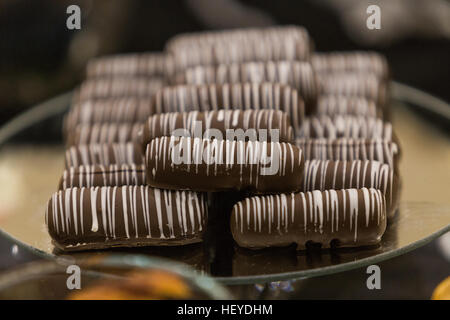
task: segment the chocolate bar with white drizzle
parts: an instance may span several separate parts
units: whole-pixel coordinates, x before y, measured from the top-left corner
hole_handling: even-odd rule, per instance
[[[380,190],[374,189],[361,188],[355,189],[331,190],[293,193],[251,197],[239,202],[233,207],[231,219],[231,229],[233,237],[239,246],[252,249],[288,246],[295,243],[298,250],[305,249],[308,243],[320,243],[324,249],[332,246],[343,247],[352,247],[374,245],[379,243],[386,228],[386,207],[384,195]]]
[[[178,35],[168,41],[166,48],[174,58],[175,65],[177,70],[182,70],[188,67],[199,65],[211,65],[237,63],[253,61],[305,60],[309,60],[311,49],[311,40],[306,29],[298,26],[278,26],[276,27],[235,29],[233,30],[206,32],[185,34]]]
[[[263,109],[261,110],[224,110],[199,112],[199,111],[167,113],[153,115],[146,121],[143,127],[143,138],[142,140],[144,147],[153,139],[158,137],[175,135],[176,130],[186,136],[200,138],[213,136],[216,132],[221,134],[222,139],[231,137],[230,140],[234,140],[236,135],[247,135],[244,138],[252,139],[262,141],[288,142],[293,143],[293,131],[290,120],[286,113],[278,110]]]
[[[390,141],[396,141],[396,138],[393,132],[392,123],[382,121],[381,119],[359,116],[338,115],[333,117],[326,116],[310,117],[305,118],[297,137],[306,139],[325,138],[331,139],[344,138],[351,138],[356,139],[360,138],[369,139],[380,139]]]
[[[251,82],[256,83],[268,82],[286,84],[296,89],[305,101],[306,113],[313,113],[315,109],[318,95],[319,92],[315,75],[310,62],[292,61],[278,61],[276,62],[270,61],[268,62],[250,62],[239,64],[224,64],[216,66],[199,66],[187,69],[181,73],[174,77],[177,84],[214,84]]]
[[[277,83],[264,82],[262,83],[230,83],[220,84],[186,85],[167,86],[156,92],[152,99],[152,105],[155,113],[174,112],[203,111],[219,110],[223,109],[228,110],[266,109],[281,110],[287,113],[291,120],[294,132],[298,130],[304,118],[305,110],[303,98],[299,95],[298,91],[290,86]]]
[[[385,80],[389,78],[389,71],[388,64],[385,57],[377,52],[369,51],[349,51],[347,52],[334,52],[322,53],[318,52],[313,54],[311,57],[311,62],[315,71],[318,73],[328,74],[333,73],[349,72],[364,73],[372,73],[379,77],[380,79]]]
[[[82,165],[103,165],[105,166],[113,164],[121,165],[126,164],[130,165],[134,164],[138,165],[143,164],[144,156],[139,145],[131,143],[113,143],[111,144],[107,143],[105,144],[92,144],[72,146],[66,149],[65,154],[65,160],[66,168],[75,167]]]
[[[115,247],[129,247],[155,245],[182,245],[202,241],[202,234],[205,229],[207,217],[207,206],[205,194],[186,191],[176,191],[162,190],[145,186],[123,186],[117,187],[72,188],[54,193],[48,203],[45,220],[49,233],[53,240],[53,244],[60,249],[69,251]]]
[[[75,93],[73,99],[74,103],[75,103],[90,99],[114,98],[135,96],[138,97],[150,97],[158,90],[164,86],[165,81],[159,78],[135,77],[118,77],[116,78],[108,78],[88,79],[81,84],[79,88]]]
[[[388,86],[386,82],[377,77],[377,75],[372,73],[358,72],[339,72],[335,73],[317,73],[316,77],[318,85],[318,89],[319,95],[336,95],[355,96],[367,98],[376,101],[377,105],[383,108],[386,106],[388,98]]]
[[[157,77],[164,78],[168,74],[170,74],[172,64],[171,61],[171,56],[161,52],[149,52],[145,53],[121,54],[103,56],[92,59],[89,61],[86,69],[87,78],[98,78],[103,77],[110,78],[115,77],[134,76]]]
[[[305,160],[305,172],[302,192],[317,190],[323,191],[331,189],[337,190],[355,188],[357,189],[365,187],[378,189],[382,191],[386,199],[387,212],[388,218],[392,218],[398,206],[400,182],[398,177],[388,165],[377,161],[363,160],[344,161],[318,160]]]
[[[152,186],[167,189],[182,189],[198,191],[229,191],[233,190],[260,193],[288,192],[300,190],[304,171],[304,162],[302,152],[299,148],[289,143],[227,140],[178,137],[171,136],[153,139],[147,146],[146,153],[146,162],[148,174],[147,183]]]
[[[80,187],[114,186],[133,185],[146,185],[146,171],[144,165],[126,164],[111,164],[109,165],[81,165],[77,167],[71,167],[65,170],[64,171],[59,184],[59,190],[64,190],[69,188]]]
[[[317,159],[324,160],[341,160],[345,161],[360,160],[373,160],[388,164],[392,168],[394,168],[394,172],[397,172],[397,167],[400,156],[400,150],[397,144],[394,142],[378,139],[348,139],[344,138],[338,139],[306,139],[300,138],[296,140],[296,145],[301,149],[302,149],[305,160]]]
[[[97,123],[114,123],[118,124],[125,123],[143,123],[147,118],[155,113],[152,106],[151,99],[148,97],[123,97],[121,98],[117,98],[91,99],[74,104],[65,118],[64,125],[64,130],[66,135],[70,135],[78,125],[92,124]]]
[[[340,115],[359,116],[378,118],[383,119],[383,109],[378,107],[377,106],[375,101],[365,98],[361,97],[337,95],[323,95],[318,98],[317,108],[316,115],[320,117],[321,116],[328,116],[332,117]]]
[[[72,133],[69,133],[66,140],[68,146],[75,145],[108,143],[126,143],[130,142],[139,143],[142,127],[142,123],[124,123],[120,124],[114,123],[95,123],[91,124],[79,124]]]

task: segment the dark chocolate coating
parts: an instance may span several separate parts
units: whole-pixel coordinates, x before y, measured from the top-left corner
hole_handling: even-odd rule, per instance
[[[158,90],[164,86],[165,81],[158,78],[134,77],[118,77],[114,78],[109,78],[89,79],[83,82],[74,96],[74,101],[75,103],[90,99],[116,98],[123,97],[150,97]]]
[[[76,167],[71,167],[65,170],[64,171],[59,184],[59,190],[63,190],[68,188],[79,187],[116,186],[131,185],[146,185],[146,171],[144,166],[132,164],[131,165],[123,164],[119,165],[115,164],[109,165],[83,165]]]
[[[110,144],[99,144],[81,145],[69,147],[65,152],[65,158],[66,168],[75,167],[82,165],[105,165],[115,164],[119,165],[126,164],[130,165],[134,164],[138,165],[143,164],[144,156],[139,145],[131,143],[114,143]]]
[[[296,147],[288,143],[271,143],[255,141],[239,141],[177,137],[154,138],[147,146],[146,155],[146,161],[148,173],[147,181],[150,186],[168,189],[184,189],[198,191],[219,191],[242,190],[257,193],[289,192],[299,190],[302,185],[304,162],[302,152]]]
[[[380,139],[390,141],[396,141],[396,137],[393,133],[392,124],[376,118],[359,117],[338,115],[334,117],[325,116],[313,117],[307,117],[304,121],[297,137],[300,138],[310,139],[323,138],[331,139],[344,138],[350,138],[357,139],[361,138],[366,139]]]
[[[163,88],[156,92],[152,100],[155,113],[174,112],[203,111],[219,110],[223,109],[228,110],[268,109],[281,110],[287,113],[291,120],[294,132],[298,130],[304,118],[305,111],[304,102],[297,90],[287,85],[266,82],[264,83],[233,83],[201,85],[180,85]]]
[[[376,101],[377,105],[383,108],[385,107],[388,97],[388,92],[387,83],[379,78],[378,78],[376,74],[363,72],[338,72],[334,73],[317,73],[316,76],[318,84],[318,89],[319,95],[334,95],[355,96],[362,97]]]
[[[171,56],[161,52],[149,52],[147,53],[134,53],[111,55],[99,57],[93,59],[89,61],[86,70],[87,78],[110,77],[137,76],[156,77],[164,78],[169,74],[171,69],[172,69]]]
[[[318,191],[252,197],[237,203],[233,208],[231,219],[231,229],[233,237],[239,246],[252,249],[287,246],[293,243],[297,244],[297,249],[305,249],[307,242],[321,243],[323,248],[328,248],[333,240],[338,241],[337,245],[341,247],[350,247],[374,245],[379,242],[386,228],[386,206],[384,196],[380,190],[363,188],[361,189],[350,189]]]
[[[114,123],[118,124],[123,123],[143,123],[147,118],[155,113],[152,106],[150,98],[129,97],[127,98],[108,98],[97,100],[87,100],[73,105],[65,119],[65,125],[64,129],[67,135],[72,134],[76,127],[81,124],[108,123]]]
[[[82,124],[77,126],[72,134],[67,135],[67,145],[97,144],[102,143],[126,143],[130,142],[139,143],[142,129],[142,124],[138,123],[124,123],[120,124],[112,123],[95,123],[93,124]]]
[[[237,29],[222,31],[217,31],[186,34],[179,35],[169,40],[166,46],[166,50],[174,56],[175,63],[177,70],[182,70],[189,67],[200,65],[212,65],[238,63],[253,61],[307,60],[309,60],[312,48],[309,36],[305,28],[297,26],[275,26],[277,27],[255,28]]]
[[[400,151],[398,145],[394,142],[377,139],[296,139],[296,145],[301,149],[302,149],[305,160],[317,159],[324,160],[373,160],[388,164],[392,168],[394,168],[394,172],[397,172],[397,165],[400,155]]]
[[[378,189],[382,191],[386,199],[387,213],[389,218],[393,217],[398,206],[399,196],[399,189],[400,187],[398,177],[388,165],[380,162],[367,160],[363,161],[359,160],[347,161],[313,160],[305,160],[305,173],[302,192],[317,190],[323,191],[331,189],[337,190],[354,188],[358,189],[364,187]]]
[[[389,68],[385,57],[377,52],[369,51],[350,51],[348,52],[339,52],[317,53],[312,54],[311,58],[311,62],[315,71],[318,73],[322,73],[326,74],[344,72],[373,73],[381,79],[385,80],[389,78]]]
[[[335,95],[326,95],[322,96],[319,96],[317,106],[316,116],[328,116],[332,117],[340,115],[358,116],[371,117],[383,119],[383,108],[378,108],[375,101],[367,99],[367,98],[351,96]]]
[[[216,84],[231,83],[249,82],[260,83],[265,82],[280,83],[288,85],[296,89],[305,101],[306,113],[313,113],[315,109],[317,100],[318,92],[317,81],[310,63],[297,61],[280,61],[276,62],[271,61],[267,62],[250,62],[239,64],[224,64],[216,66],[200,66],[187,69],[176,77],[177,84],[207,84],[218,83]]]
[[[172,191],[156,189],[146,186],[124,186],[114,187],[72,188],[57,192],[49,200],[45,217],[46,225],[55,245],[59,248],[65,250],[77,250],[123,246],[164,245],[178,245],[201,241],[201,236],[205,229],[207,217],[207,208],[206,197],[202,194],[185,191]]]
[[[153,139],[158,137],[175,135],[175,130],[180,129],[186,129],[185,136],[201,138],[206,137],[205,134],[210,136],[212,133],[211,129],[216,129],[222,134],[222,138],[233,137],[233,133],[240,134],[241,129],[260,141],[264,139],[269,142],[273,140],[283,142],[293,142],[293,131],[289,117],[284,112],[277,110],[264,109],[262,110],[225,110],[200,112],[196,111],[186,112],[167,113],[154,115],[148,119],[143,127],[143,138],[142,140],[144,148]]]

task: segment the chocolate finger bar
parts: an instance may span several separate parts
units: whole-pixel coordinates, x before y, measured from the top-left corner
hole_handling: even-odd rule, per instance
[[[314,53],[311,58],[311,62],[315,71],[319,73],[329,74],[332,73],[353,72],[360,73],[373,73],[381,79],[387,79],[389,76],[389,68],[385,57],[378,53],[369,51],[355,51],[351,52],[341,52],[319,53]]]
[[[164,86],[165,82],[158,78],[134,77],[121,77],[117,78],[109,78],[89,79],[82,83],[78,91],[73,98],[75,103],[90,99],[114,98],[135,96],[136,97],[151,97],[156,91]]]
[[[105,166],[113,164],[121,165],[126,164],[130,165],[134,164],[138,165],[143,164],[143,154],[139,145],[136,145],[132,143],[114,143],[110,144],[94,144],[73,146],[68,148],[65,153],[65,160],[66,168],[75,167],[82,165],[101,165]]]
[[[305,111],[303,99],[299,95],[297,91],[289,86],[276,83],[244,83],[197,85],[182,85],[166,87],[156,92],[152,100],[155,113],[174,112],[225,110],[270,109],[281,110],[287,113],[291,120],[294,131],[298,131],[303,120]]]
[[[221,135],[223,139],[233,140],[238,137],[262,141],[289,142],[293,142],[293,132],[289,118],[283,111],[263,109],[265,110],[225,110],[200,112],[196,111],[158,114],[151,117],[147,120],[143,128],[143,145],[145,146],[153,139],[158,137],[176,135],[176,131],[181,135],[200,138],[213,136],[217,138],[217,133]]]
[[[147,118],[155,113],[151,103],[151,99],[147,98],[130,97],[126,98],[111,98],[96,100],[87,100],[74,105],[66,117],[64,125],[64,131],[68,134],[74,131],[77,125],[83,124],[106,123],[114,123],[118,124],[123,123],[143,123]]]
[[[377,161],[362,160],[344,161],[316,160],[305,160],[305,173],[302,192],[317,190],[323,191],[331,189],[337,190],[354,188],[358,189],[364,187],[369,188],[373,188],[381,190],[386,199],[387,211],[389,217],[393,216],[395,211],[398,206],[399,190],[399,184],[398,177],[388,165]]]
[[[124,143],[133,142],[138,143],[139,141],[142,129],[142,124],[138,123],[125,123],[121,124],[111,123],[95,123],[93,124],[81,124],[76,127],[73,133],[69,133],[67,137],[67,145],[93,144],[108,143]]]
[[[110,77],[138,76],[155,77],[159,77],[163,78],[170,74],[171,65],[170,56],[163,53],[155,52],[150,53],[122,54],[101,57],[90,60],[88,63],[86,71],[87,78]]]
[[[284,38],[291,38],[296,40],[311,41],[307,38],[309,37],[307,30],[303,27],[299,26],[287,25],[289,26],[274,26],[262,28],[241,28],[229,30],[215,31],[189,33],[185,33],[175,36],[168,40],[166,47],[167,50],[172,51],[182,49],[184,45],[192,43],[213,43],[227,42],[235,40],[241,40],[243,41],[252,39],[259,40],[263,39],[276,41],[277,39]]]
[[[136,185],[146,185],[146,171],[144,166],[132,164],[131,165],[123,164],[119,165],[115,164],[109,165],[81,165],[77,167],[71,167],[65,170],[64,171],[59,184],[59,190],[64,190],[70,188],[79,187],[77,188],[86,187],[111,186]]]
[[[299,138],[311,139],[322,138],[332,139],[343,138],[351,138],[356,139],[360,138],[367,139],[380,139],[390,141],[395,141],[395,137],[392,130],[392,124],[379,119],[374,118],[347,116],[339,116],[332,117],[327,116],[313,117],[306,117],[298,135]]]
[[[237,203],[233,208],[231,219],[231,229],[234,240],[242,247],[254,249],[269,247],[277,247],[286,246],[295,243],[298,249],[305,249],[309,242],[322,244],[322,248],[327,248],[333,245],[340,247],[352,247],[372,245],[378,244],[386,228],[386,206],[384,196],[380,190],[363,188],[359,189],[350,189],[318,191],[251,197]]]
[[[56,192],[49,200],[45,217],[47,227],[55,246],[63,250],[73,250],[96,249],[121,246],[172,245],[179,245],[202,241],[201,237],[206,225],[207,213],[207,205],[203,194],[185,191],[172,191],[156,189],[146,186],[123,186],[115,187],[72,188]]]
[[[257,83],[268,82],[286,84],[297,90],[305,102],[306,109],[306,113],[312,113],[315,109],[318,93],[317,82],[312,68],[310,62],[288,61],[271,62],[251,62],[239,64],[233,64],[213,66],[202,66],[190,68],[179,74],[176,78],[176,83],[181,84],[214,84],[250,82]]]
[[[381,107],[386,106],[387,94],[387,84],[372,73],[361,73],[344,72],[340,73],[317,73],[318,90],[321,95],[334,95],[355,96],[362,97],[373,100]]]
[[[238,63],[253,61],[305,60],[309,60],[311,48],[311,41],[306,30],[304,28],[296,26],[289,26],[285,27],[279,27],[243,29],[187,34],[180,35],[173,38],[167,43],[166,49],[173,55],[177,71],[190,67],[200,65],[212,65]]]
[[[300,149],[288,143],[273,143],[254,141],[239,141],[177,137],[154,138],[147,146],[146,155],[146,161],[148,173],[147,182],[151,186],[168,189],[184,189],[198,191],[212,191],[243,190],[258,193],[287,192],[301,189],[304,166],[303,156]]]
[[[400,156],[400,151],[398,145],[394,142],[376,139],[296,139],[296,145],[301,149],[306,160],[316,159],[323,160],[341,160],[345,161],[360,160],[373,160],[388,164],[392,168],[396,171],[397,163]]]
[[[341,115],[371,117],[383,119],[383,110],[377,107],[376,103],[372,100],[360,97],[336,95],[328,95],[324,96],[319,96],[317,106],[316,116],[328,116],[333,117]]]

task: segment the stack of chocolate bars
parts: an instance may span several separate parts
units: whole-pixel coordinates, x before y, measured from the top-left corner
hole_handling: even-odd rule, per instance
[[[169,40],[163,53],[130,54],[98,58],[87,65],[87,78],[78,89],[64,124],[66,170],[62,175],[58,191],[50,197],[46,214],[46,225],[56,247],[63,250],[98,249],[117,246],[182,245],[201,241],[208,226],[207,219],[214,219],[210,194],[240,193],[240,198],[226,214],[233,238],[239,246],[249,248],[296,245],[298,249],[304,249],[307,243],[318,243],[325,247],[352,247],[379,244],[388,222],[397,210],[400,186],[398,168],[399,149],[398,140],[389,121],[388,67],[384,58],[375,52],[316,53],[312,51],[312,42],[305,28],[289,26],[267,28],[184,34]]]

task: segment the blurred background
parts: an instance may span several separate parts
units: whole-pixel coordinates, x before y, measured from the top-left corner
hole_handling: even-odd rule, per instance
[[[0,125],[37,103],[74,88],[83,78],[87,61],[93,57],[108,54],[131,52],[162,51],[166,40],[179,33],[195,31],[241,27],[294,24],[305,26],[314,40],[316,51],[350,50],[365,49],[378,51],[387,56],[393,79],[426,91],[450,102],[450,2],[446,0],[305,0],[301,1],[221,0],[115,0],[111,1],[77,0],[0,0]],[[301,284],[301,291],[296,298],[429,298],[433,288],[448,274],[449,262],[438,250],[439,243],[450,243],[448,236],[446,241],[436,241],[416,251],[380,264],[386,286],[379,292],[369,292],[365,286],[366,270],[357,270],[311,280]],[[5,239],[0,239],[0,270],[10,268],[20,263],[35,258],[25,252],[21,252]],[[368,30],[366,26],[367,6],[377,4],[381,9],[381,30]],[[67,30],[67,6],[76,4],[81,8],[81,30]],[[450,133],[448,122],[439,126],[446,134]],[[47,131],[43,131],[39,139],[53,139]],[[439,119],[423,112],[423,116],[434,121]]]
[[[294,24],[306,27],[314,40],[317,51],[372,49],[384,53],[389,61],[394,79],[427,91],[449,101],[450,97],[450,2],[446,0],[370,0],[304,0],[300,1],[220,0],[211,1],[205,0],[126,0],[103,1],[87,0],[1,0],[0,8],[0,124],[34,104],[72,88],[82,80],[87,60],[98,55],[127,52],[158,51],[162,50],[167,39],[178,33],[192,31],[278,24]],[[381,30],[368,30],[366,26],[367,6],[375,3],[381,7]],[[66,26],[67,6],[75,4],[81,8],[81,30],[68,30]]]

